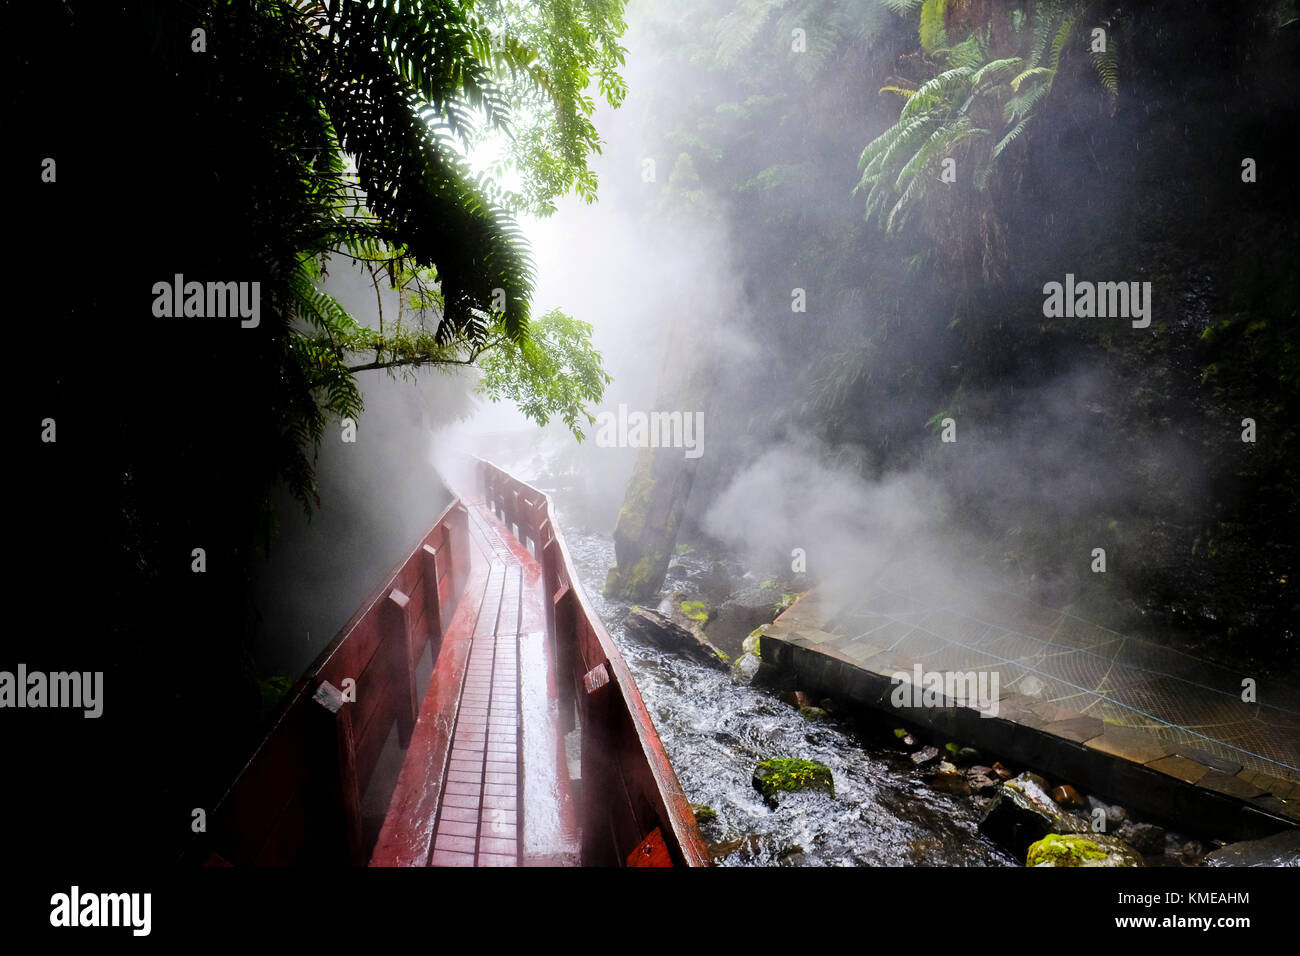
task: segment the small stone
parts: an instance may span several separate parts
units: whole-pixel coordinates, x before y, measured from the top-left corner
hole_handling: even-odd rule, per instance
[[[970,791],[970,787],[964,776],[955,765],[947,761],[941,761],[936,772],[930,777],[929,782],[931,786],[938,791],[958,795],[967,795]]]
[[[988,767],[974,766],[966,770],[966,780],[970,790],[978,794],[991,794],[999,787],[1000,782]]]
[[[1003,781],[1012,779],[1015,775],[999,762],[995,762],[991,768],[994,775]]]
[[[971,766],[977,764],[981,761],[982,757],[981,753],[977,749],[970,747],[961,747],[958,751],[956,757],[956,762],[959,767]]]
[[[1126,809],[1117,804],[1108,807],[1106,811],[1106,818],[1109,823],[1121,823],[1127,819],[1128,814]]]
[[[807,720],[813,721],[826,719],[829,716],[827,712],[821,708],[812,706],[804,706],[799,708],[800,715]]]
[[[916,749],[917,743],[914,737],[907,731],[903,728],[895,728],[892,733],[898,745],[908,750]]]
[[[930,746],[926,746],[911,755],[911,759],[914,764],[919,767],[931,763],[939,758],[939,751],[936,747]]]
[[[738,683],[745,684],[753,683],[763,665],[760,658],[755,654],[746,652],[733,663],[732,672],[733,677]]]
[[[1055,787],[1051,791],[1051,797],[1060,805],[1071,808],[1081,808],[1086,806],[1086,802],[1076,789],[1067,784]]]

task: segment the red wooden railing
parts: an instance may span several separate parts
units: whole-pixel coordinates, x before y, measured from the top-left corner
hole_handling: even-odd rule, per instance
[[[469,513],[455,500],[392,573],[380,584],[284,699],[273,727],[210,815],[186,856],[188,863],[216,865],[366,864],[400,775],[400,755],[407,749],[440,647],[471,573]],[[709,853],[628,668],[572,575],[568,551],[551,518],[548,497],[483,460],[476,466],[484,501],[526,542],[542,567],[547,631],[560,666],[565,730],[582,729],[582,862],[593,865],[707,865]]]
[[[570,728],[582,728],[582,824],[585,865],[708,865],[709,855],[689,804],[672,769],[646,707],[622,657],[571,571],[572,562],[561,532],[552,519],[549,497],[483,459],[476,466],[479,488],[484,500],[541,562],[547,603],[547,625],[562,671],[563,712]]]
[[[397,778],[397,767],[380,767],[380,759],[394,730],[399,748],[407,746],[440,639],[463,592],[469,566],[468,511],[455,500],[401,563],[371,595],[286,696],[271,730],[207,820],[207,831],[194,842],[188,857],[198,862],[238,865],[274,865],[320,863],[364,864],[383,816],[363,816],[363,805],[385,807]]]

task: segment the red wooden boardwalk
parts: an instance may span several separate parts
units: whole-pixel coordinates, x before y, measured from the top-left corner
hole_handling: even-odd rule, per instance
[[[432,682],[415,729],[412,752],[432,754],[433,762],[408,760],[394,795],[394,808],[379,839],[372,865],[417,864],[430,840],[428,863],[435,866],[577,865],[581,857],[573,801],[563,767],[563,732],[554,705],[557,670],[548,644],[541,566],[490,510],[479,503],[470,505],[471,577],[439,657],[449,665],[445,680]],[[400,809],[406,794],[438,794],[438,807],[428,827]],[[442,781],[428,779],[439,763],[440,750],[447,753]],[[428,813],[433,800],[425,800],[423,812]]]
[[[211,814],[212,827],[193,842],[187,859],[212,865],[531,866],[604,865],[708,865],[707,849],[631,675],[571,573],[569,556],[545,495],[482,460],[474,468],[479,499],[454,501],[394,571],[386,577],[284,699],[273,727]]]

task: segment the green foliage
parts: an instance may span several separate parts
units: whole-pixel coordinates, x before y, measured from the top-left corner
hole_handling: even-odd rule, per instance
[[[585,409],[601,400],[610,377],[604,370],[600,355],[590,344],[591,326],[555,309],[534,322],[527,338],[515,341],[503,336],[496,349],[479,362],[484,374],[477,391],[495,401],[507,398],[515,402],[524,414],[539,425],[545,425],[554,417],[559,417],[580,442],[584,437],[580,419],[592,424],[594,417]]]
[[[947,49],[946,3],[927,0],[921,10],[920,43],[947,68],[909,94],[897,121],[869,143],[860,156],[861,177],[855,192],[866,192],[866,218],[880,222],[888,233],[901,230],[914,210],[924,207],[938,180],[938,168],[945,158],[962,158],[959,166],[973,169],[971,181],[978,192],[988,189],[1001,157],[1033,125],[1050,93],[1067,44],[1084,42],[1076,27],[1086,5],[1082,0],[1031,0],[1008,21],[1004,46],[993,49],[991,24],[976,25],[961,42]],[[1113,44],[1108,42],[1107,53],[1095,56],[1103,94],[1113,98],[1117,90],[1117,65]]]
[[[591,119],[596,103],[585,91],[594,79],[604,100],[616,106],[626,93],[620,75],[623,0],[547,0],[528,4],[496,0],[423,0],[417,4],[363,0],[227,0],[213,4],[204,22],[213,46],[206,95],[225,103],[259,153],[249,199],[257,214],[249,233],[274,239],[250,253],[267,267],[273,360],[279,364],[273,407],[278,440],[270,467],[308,512],[318,503],[312,458],[330,418],[358,417],[363,405],[353,374],[366,369],[412,370],[423,366],[471,364],[487,351],[509,343],[512,358],[527,365],[511,378],[497,362],[490,377],[539,421],[558,413],[574,428],[587,396],[599,396],[606,380],[597,356],[574,338],[580,328],[546,325],[542,338],[528,340],[534,274],[526,243],[511,213],[523,209],[544,213],[566,191],[592,199],[596,183],[586,161],[600,147]],[[386,328],[381,304],[376,329],[353,318],[318,285],[330,256],[347,256],[368,271],[379,295],[383,279],[400,294],[397,320]],[[511,143],[512,160],[475,176],[466,156],[494,137]],[[524,188],[516,194],[499,185],[507,167],[521,174]],[[543,353],[552,340],[565,352],[555,357]]]
[[[478,0],[473,5],[486,29],[497,85],[515,107],[514,123],[506,154],[493,167],[494,176],[513,170],[523,178],[523,192],[507,201],[510,209],[547,216],[554,211],[554,199],[573,191],[588,203],[595,200],[597,179],[588,165],[588,156],[600,152],[600,142],[592,119],[597,102],[588,92],[594,79],[599,94],[610,106],[618,107],[626,96],[627,86],[619,71],[627,52],[618,42],[626,27],[623,15],[626,0],[522,0]]]
[[[869,40],[877,35],[886,20],[886,7],[880,3],[857,0],[742,0],[716,24],[716,53],[719,65],[733,67],[751,63],[764,50],[778,52],[790,62],[799,78],[806,81],[818,75],[845,45]],[[794,30],[801,30],[806,48],[797,52],[793,48]]]

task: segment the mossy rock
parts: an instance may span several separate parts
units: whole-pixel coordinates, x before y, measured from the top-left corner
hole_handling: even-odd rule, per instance
[[[812,789],[834,795],[833,777],[829,768],[819,762],[786,758],[772,758],[759,763],[753,772],[752,783],[769,804],[775,805],[781,793]]]
[[[1143,858],[1136,850],[1119,840],[1102,834],[1065,834],[1051,833],[1031,845],[1027,851],[1026,867],[1137,867],[1144,866]]]
[[[717,812],[708,805],[696,803],[690,804],[698,824],[713,822],[717,820]]]
[[[827,719],[829,715],[826,710],[815,706],[803,706],[799,708],[800,715],[806,720],[815,721]]]

